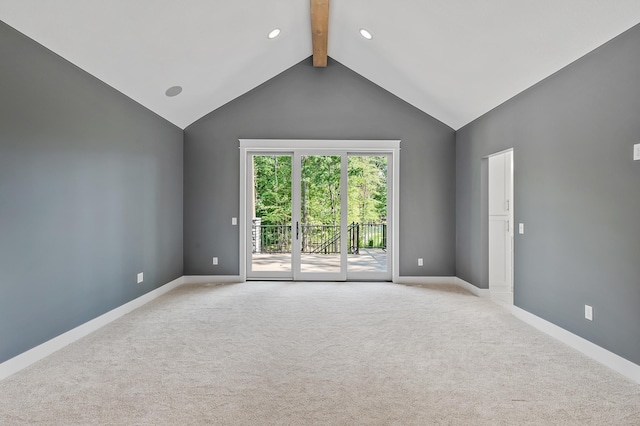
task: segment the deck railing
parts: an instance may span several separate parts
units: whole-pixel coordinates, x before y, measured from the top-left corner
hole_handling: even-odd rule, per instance
[[[282,225],[262,225],[259,220],[254,221],[252,232],[253,253],[291,253],[292,229],[290,224]],[[302,253],[320,253],[325,254],[340,253],[340,225],[321,225],[307,224],[300,226],[301,249]],[[347,233],[349,254],[359,254],[360,248],[376,248],[387,249],[387,225],[383,223],[353,223],[348,226]]]

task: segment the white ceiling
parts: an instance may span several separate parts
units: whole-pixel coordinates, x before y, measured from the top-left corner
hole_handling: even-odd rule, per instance
[[[455,129],[459,128],[640,22],[640,0],[332,0],[330,13],[329,56]],[[308,0],[108,0],[0,0],[0,19],[183,129],[201,117],[276,75],[312,54]],[[165,97],[166,89],[178,84],[185,89],[178,97]],[[283,31],[277,39],[270,40],[265,36],[276,26]],[[374,35],[371,41],[364,40],[357,31],[364,27]]]

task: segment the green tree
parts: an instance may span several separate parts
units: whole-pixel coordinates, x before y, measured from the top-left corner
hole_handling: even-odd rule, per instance
[[[270,156],[260,155],[254,156],[254,190],[255,216],[262,219],[262,224],[267,225],[279,225],[291,223],[291,207],[292,209],[291,196],[291,156],[280,156],[274,155]]]
[[[319,155],[319,156],[301,156],[301,222],[307,224],[317,224],[338,225],[340,216],[340,174],[341,161],[340,156]],[[387,156],[348,156],[348,222],[370,223],[381,223],[386,221],[387,192]],[[288,155],[254,155],[253,167],[255,215],[261,219],[264,225],[279,225],[291,223],[292,198],[292,157]]]
[[[308,224],[321,224],[340,225],[340,194],[341,160],[339,156],[302,156],[301,173],[301,210],[302,222]]]
[[[387,158],[383,156],[350,156],[348,159],[348,201],[349,206],[348,219],[349,223],[357,222],[360,223],[381,223],[386,220],[387,192]]]

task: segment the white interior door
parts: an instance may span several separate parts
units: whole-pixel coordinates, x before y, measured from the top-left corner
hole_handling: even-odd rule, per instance
[[[488,196],[489,212],[488,236],[489,248],[489,286],[492,298],[504,303],[513,303],[513,160],[513,154],[511,150],[488,158],[489,186]]]

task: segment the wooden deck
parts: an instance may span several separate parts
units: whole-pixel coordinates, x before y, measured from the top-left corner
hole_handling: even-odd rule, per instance
[[[347,267],[348,271],[369,272],[383,272],[387,270],[387,252],[381,249],[372,249],[360,248],[360,254],[348,254]],[[340,254],[302,254],[301,259],[301,272],[330,272],[339,271],[340,263]],[[291,271],[291,253],[273,254],[254,254],[252,256],[252,271]]]

